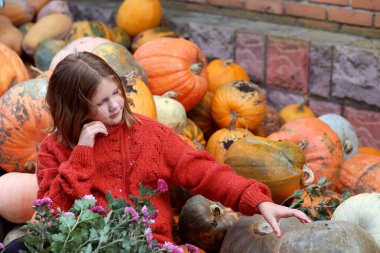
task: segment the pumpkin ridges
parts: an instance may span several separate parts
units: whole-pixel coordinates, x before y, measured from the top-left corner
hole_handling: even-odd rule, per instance
[[[10,60],[6,57],[4,53],[0,51],[0,59],[2,63],[2,67],[0,69],[0,77],[1,75],[0,82],[0,95],[2,95],[9,87],[13,85],[16,75],[16,73],[14,69]]]

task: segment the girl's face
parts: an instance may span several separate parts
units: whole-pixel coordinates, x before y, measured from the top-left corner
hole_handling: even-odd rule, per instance
[[[123,115],[124,103],[124,99],[116,83],[111,79],[103,78],[99,84],[96,91],[94,96],[91,100],[92,105],[90,111],[90,120],[95,121],[100,121],[107,125],[115,125],[121,122]]]

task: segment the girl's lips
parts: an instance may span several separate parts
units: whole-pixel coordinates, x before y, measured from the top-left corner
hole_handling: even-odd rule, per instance
[[[111,119],[112,117],[112,119],[117,117],[119,115],[120,111],[118,111],[118,112],[110,116]]]

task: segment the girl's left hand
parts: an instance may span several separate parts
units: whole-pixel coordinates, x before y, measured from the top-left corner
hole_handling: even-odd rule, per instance
[[[311,222],[310,218],[306,216],[306,214],[298,210],[279,205],[271,202],[262,202],[258,205],[258,209],[265,219],[271,226],[276,235],[279,237],[281,236],[281,231],[278,224],[279,219],[284,218],[291,217],[295,217],[299,219],[302,223],[307,223]]]

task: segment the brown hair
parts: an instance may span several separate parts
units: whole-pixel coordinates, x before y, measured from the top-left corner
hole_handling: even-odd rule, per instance
[[[76,52],[65,57],[55,68],[50,78],[46,96],[46,101],[53,119],[54,126],[52,127],[51,131],[57,130],[59,144],[63,140],[71,147],[75,146],[79,139],[82,126],[88,119],[91,104],[90,101],[95,94],[98,85],[103,78],[110,78],[114,80],[121,92],[124,99],[124,105],[123,116],[129,128],[134,124],[137,120],[132,113],[129,107],[124,87],[122,81],[115,71],[101,58],[94,54],[87,52]]]

